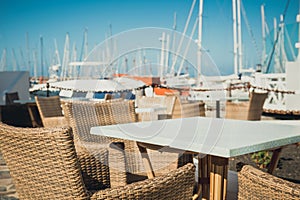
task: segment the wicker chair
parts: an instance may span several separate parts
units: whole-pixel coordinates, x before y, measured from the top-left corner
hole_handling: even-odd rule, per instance
[[[263,199],[268,200],[281,200],[285,199],[292,200],[300,200],[300,185],[279,178],[248,165],[244,165],[242,169],[238,174],[238,184],[239,186],[238,199],[242,200],[246,200],[250,199],[255,200],[259,200]]]
[[[185,118],[199,116],[205,117],[206,116],[205,111],[205,103],[201,101],[197,102],[186,102],[180,101],[180,98],[178,97],[177,96],[172,114],[172,117],[173,119],[178,118]]]
[[[263,107],[266,97],[267,99],[268,93],[264,93],[252,92],[250,94],[250,100],[246,102],[233,102],[227,101],[226,103],[225,114],[225,118],[231,119],[248,120],[259,120],[261,119],[261,115],[263,111]]]
[[[35,100],[41,117],[42,122],[44,127],[56,127],[63,126],[67,125],[67,122],[62,112],[61,104],[59,96],[45,97],[41,97],[35,96]]]
[[[99,165],[102,165],[103,173],[98,179],[101,180],[98,185],[97,191],[93,190],[89,190],[89,182],[84,182],[80,165],[75,150],[72,134],[70,128],[19,128],[0,123],[0,149],[8,166],[16,187],[19,199],[190,199],[192,195],[194,183],[194,166],[190,164],[169,173],[162,177],[158,177],[154,179],[143,181],[117,188],[109,188],[109,171],[107,166],[108,158],[107,149],[102,149],[97,155]]]
[[[86,156],[88,157],[89,148],[97,147],[105,148],[112,142],[123,142],[125,145],[125,149],[126,165],[124,170],[128,172],[124,177],[124,173],[115,173],[110,175],[116,176],[112,180],[119,180],[111,183],[112,187],[123,185],[142,179],[146,179],[146,175],[140,153],[136,143],[131,141],[118,140],[106,137],[91,135],[90,132],[90,128],[94,126],[102,126],[116,124],[136,122],[137,120],[135,110],[134,101],[118,99],[119,100],[112,100],[103,102],[83,101],[73,101],[67,100],[63,101],[62,105],[66,118],[69,119],[74,135],[76,147],[82,152],[86,152]],[[183,155],[178,158],[178,153],[172,153],[173,157],[170,157],[170,153],[161,153],[156,151],[150,154],[151,161],[156,174],[159,175],[166,173],[181,166],[192,161],[190,156]],[[124,171],[120,162],[115,162],[120,165],[120,171]],[[110,154],[110,155],[110,161],[115,156]],[[86,151],[81,150],[86,148]]]
[[[159,106],[167,108],[164,110],[153,112],[147,112],[139,113],[138,116],[138,120],[141,121],[147,121],[158,120],[161,115],[170,115],[172,114],[176,96],[152,96],[154,97],[140,96],[142,97],[137,97],[136,102],[138,108],[146,108],[161,107]]]
[[[199,116],[205,116],[205,106],[204,102],[192,102],[194,103],[187,102],[183,102],[181,101],[179,96],[173,95],[168,95],[164,96],[160,96],[148,97],[144,96],[137,98],[137,106],[140,108],[149,108],[157,106],[161,106],[166,107],[166,111],[152,114],[155,116],[150,116],[152,115],[147,113],[145,114],[143,113],[139,114],[139,121],[143,121],[140,119],[147,120],[160,119],[160,118],[164,119],[173,118],[173,119],[178,118],[183,118]]]

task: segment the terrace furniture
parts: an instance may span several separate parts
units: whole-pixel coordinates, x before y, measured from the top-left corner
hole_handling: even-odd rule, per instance
[[[148,121],[157,120],[159,119],[161,115],[171,115],[172,113],[175,101],[175,96],[147,96],[138,96],[136,100],[138,116],[138,120],[141,121]]]
[[[300,125],[276,124],[265,121],[251,121],[201,117],[193,117],[191,118],[173,119],[139,122],[135,123],[93,127],[91,129],[91,134],[127,140],[135,141],[147,148],[155,148],[161,151],[173,149],[178,150],[185,151],[199,155],[199,177],[198,181],[199,187],[199,193],[203,198],[218,199],[226,199],[227,182],[228,172],[228,164],[229,158],[264,150],[281,148],[283,146],[299,142],[300,140]],[[151,161],[148,164],[150,175],[151,173]]]
[[[137,106],[138,108],[147,109],[145,108],[152,109],[150,108],[154,109],[148,113],[147,112],[139,113],[139,121],[153,120],[162,119],[168,119],[183,118],[199,116],[205,116],[205,106],[204,102],[187,102],[181,101],[179,96],[177,95],[157,95],[159,96],[149,97],[144,96],[137,98]],[[160,108],[166,108],[164,109],[158,109]]]
[[[114,167],[115,171],[111,174],[113,182],[110,183],[112,187],[123,185],[142,179],[146,179],[146,173],[142,162],[142,158],[139,151],[139,148],[136,143],[132,141],[115,139],[101,136],[97,136],[90,134],[90,128],[94,126],[105,126],[115,124],[133,123],[137,121],[134,101],[130,100],[116,99],[114,100],[97,102],[95,101],[62,100],[62,105],[66,118],[69,122],[74,134],[75,144],[77,151],[85,154],[84,158],[89,156],[90,149],[96,150],[98,148],[107,148],[110,143],[115,142],[110,146],[115,146],[115,148],[124,148],[125,154],[124,153],[126,166],[122,165],[121,160],[116,160],[117,166]],[[190,156],[179,156],[178,152],[172,154],[171,158],[169,153],[161,153],[155,152],[155,154],[151,154],[150,157],[154,163],[155,172],[158,174],[164,174],[185,164],[191,161]],[[118,158],[110,151],[110,160]],[[119,147],[119,142],[123,143],[124,147]],[[123,167],[124,167],[128,173],[124,174]]]
[[[227,101],[226,103],[225,112],[225,118],[229,119],[250,120],[259,120],[261,119],[261,115],[263,111],[263,107],[266,97],[267,99],[268,94],[267,92],[261,93],[254,91],[250,93],[250,97],[249,101],[243,101],[239,102],[233,101]]]
[[[67,122],[62,112],[61,104],[59,96],[43,97],[35,96],[35,100],[39,111],[42,122],[44,127],[58,127],[67,125]]]
[[[198,116],[205,117],[205,103],[201,101],[195,102],[184,102],[179,100],[179,97],[177,97],[175,103],[171,118],[173,119],[180,118],[196,117]]]
[[[265,199],[280,200],[284,199],[295,200],[300,200],[300,185],[280,178],[265,172],[261,170],[249,165],[245,165],[242,169],[238,174],[238,183],[239,187],[238,198],[240,200],[246,200],[251,199],[258,200]]]
[[[109,176],[108,159],[107,149],[103,149],[96,154],[98,164],[102,166],[103,173],[97,178],[100,180],[96,188],[91,188],[88,181],[84,179],[83,172],[79,162],[75,148],[71,130],[70,128],[19,128],[0,123],[0,149],[8,166],[15,185],[19,199],[100,199],[177,199],[190,199],[192,195],[194,183],[194,176],[195,168],[192,164],[188,164],[183,167],[157,178],[138,182],[121,187],[109,188],[110,184]]]

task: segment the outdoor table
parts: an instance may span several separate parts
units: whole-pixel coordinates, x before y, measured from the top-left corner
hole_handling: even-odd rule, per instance
[[[192,152],[199,155],[199,179],[198,181],[199,187],[198,191],[202,193],[202,199],[226,199],[226,193],[228,169],[228,159],[237,156],[264,150],[281,148],[283,146],[300,142],[300,126],[291,124],[277,124],[266,121],[249,121],[235,120],[216,118],[195,117],[191,118],[184,118],[141,122],[126,124],[120,124],[108,126],[91,127],[91,134],[99,135],[129,140],[137,141],[141,148],[141,152],[144,152],[145,148],[157,148],[160,146],[162,150],[172,148],[185,151]],[[147,158],[143,157],[144,164],[148,164],[148,173],[150,179],[155,175],[151,173],[151,164]]]

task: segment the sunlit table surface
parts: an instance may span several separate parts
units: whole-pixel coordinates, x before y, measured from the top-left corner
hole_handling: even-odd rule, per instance
[[[228,158],[267,149],[275,148],[289,144],[300,142],[300,125],[294,124],[286,124],[274,123],[267,121],[248,121],[224,119],[200,117],[192,117],[194,118],[173,119],[133,123],[94,127],[91,128],[91,134],[100,135],[130,140],[158,145],[195,152]]]
[[[276,166],[281,149],[280,147],[300,142],[300,125],[296,124],[290,124],[274,123],[267,121],[249,121],[235,120],[216,118],[194,117],[192,118],[184,118],[153,121],[147,121],[128,124],[122,124],[107,126],[92,127],[90,132],[92,134],[130,140],[137,141],[140,147],[147,148],[152,148],[153,145],[186,151],[198,154],[199,158],[198,167],[199,171],[198,182],[198,190],[197,194],[201,194],[203,199],[210,199],[225,200],[227,188],[228,166],[229,158],[241,155],[269,149],[274,149],[273,156],[271,160],[270,166]],[[145,157],[144,164],[149,178],[155,177],[150,159],[145,156],[145,149],[140,154]],[[160,148],[163,150],[168,148]]]

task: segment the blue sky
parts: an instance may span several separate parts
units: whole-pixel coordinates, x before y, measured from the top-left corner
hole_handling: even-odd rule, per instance
[[[26,33],[28,33],[29,39],[29,47],[30,51],[39,49],[40,36],[43,36],[44,42],[44,50],[45,54],[53,54],[54,50],[54,40],[56,38],[61,55],[62,54],[66,32],[70,34],[71,45],[75,42],[80,51],[84,29],[88,27],[88,35],[89,51],[94,46],[104,40],[109,32],[109,24],[112,24],[112,33],[115,34],[134,28],[149,27],[162,27],[171,29],[173,25],[173,16],[175,11],[177,14],[177,30],[182,32],[193,0],[0,0],[0,53],[5,47],[7,50],[8,58],[7,62],[10,63],[11,52],[13,48],[21,66],[21,50],[26,55]],[[204,0],[203,37],[203,45],[209,52],[222,73],[231,73],[233,68],[232,21],[232,9],[231,0]],[[243,0],[243,5],[257,45],[260,53],[261,49],[261,23],[260,6],[264,3],[266,18],[271,30],[274,16],[279,22],[279,17],[283,12],[287,0]],[[259,61],[257,53],[243,19],[243,39],[245,54],[248,65],[256,65]],[[291,23],[295,23],[296,16],[299,11],[299,0],[290,0],[285,20],[287,24]],[[198,10],[198,5],[193,16],[189,31],[190,31]],[[45,55],[46,59],[51,56]]]

